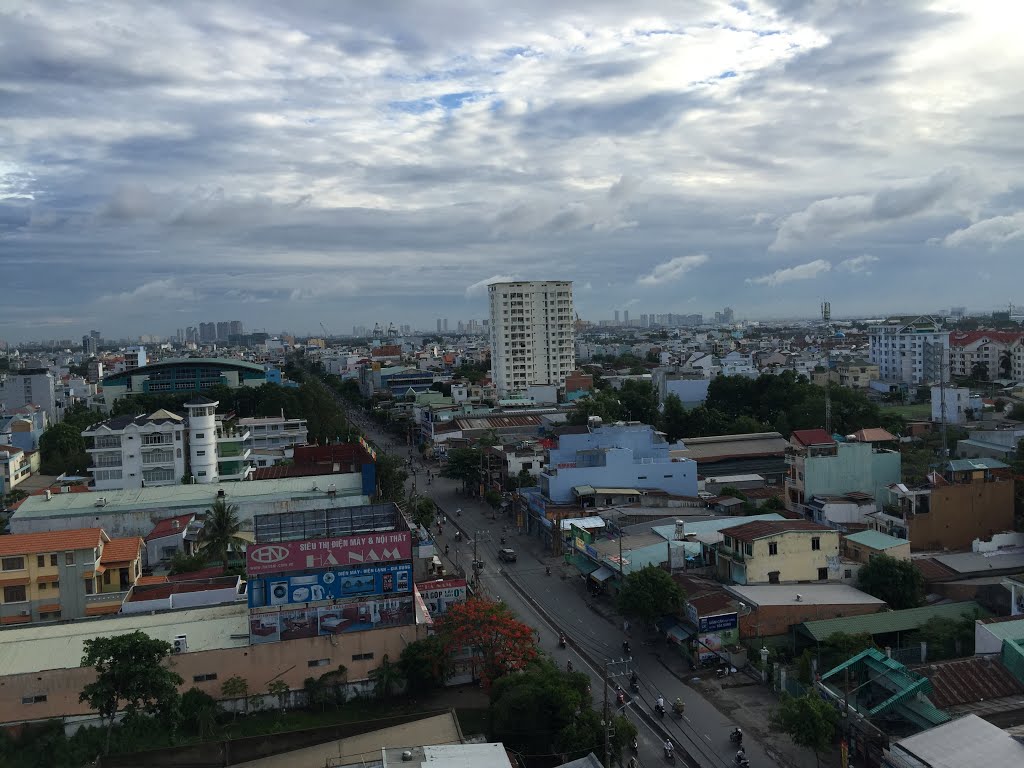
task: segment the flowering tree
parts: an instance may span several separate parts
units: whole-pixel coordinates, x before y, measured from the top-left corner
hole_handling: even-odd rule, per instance
[[[534,638],[534,631],[527,625],[517,620],[504,604],[476,598],[466,602],[451,605],[440,622],[439,633],[443,640],[446,652],[450,654],[467,648],[473,653],[474,663],[484,686],[488,686],[496,679],[510,672],[521,670],[538,656]]]

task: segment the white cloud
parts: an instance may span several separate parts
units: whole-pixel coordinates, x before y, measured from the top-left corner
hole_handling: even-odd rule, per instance
[[[872,273],[870,269],[871,265],[879,261],[878,257],[868,254],[862,255],[845,259],[838,263],[836,269],[854,274],[862,274],[869,277]]]
[[[193,290],[186,286],[179,286],[175,278],[166,278],[147,282],[130,291],[126,291],[115,294],[106,294],[99,299],[102,302],[138,303],[143,302],[171,302],[194,301],[196,296]]]
[[[978,246],[995,248],[1012,241],[1024,238],[1024,210],[1011,215],[994,217],[979,221],[965,228],[954,231],[944,238],[943,243],[946,247],[953,248],[967,246]]]
[[[487,292],[487,286],[492,283],[501,282],[510,282],[520,279],[513,275],[504,275],[498,274],[476,282],[466,287],[465,292],[465,297],[485,296]]]
[[[694,254],[685,256],[675,257],[666,262],[658,265],[649,273],[636,279],[638,285],[655,286],[678,279],[688,272],[706,263],[709,257],[705,254]]]
[[[745,281],[750,284],[766,285],[770,287],[774,287],[789,282],[812,279],[831,270],[831,265],[823,259],[819,259],[807,263],[788,268],[778,270],[772,273],[755,278],[749,278]]]

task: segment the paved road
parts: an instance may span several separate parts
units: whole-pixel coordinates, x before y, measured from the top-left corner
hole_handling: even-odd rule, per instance
[[[424,465],[414,458],[416,491],[432,498],[449,521],[438,539],[440,550],[449,545],[449,561],[467,568],[476,541],[478,555],[486,564],[481,575],[482,586],[490,596],[502,599],[520,618],[538,631],[540,647],[561,661],[571,660],[575,668],[590,673],[598,707],[602,703],[602,670],[598,667],[607,660],[624,659],[621,643],[626,638],[621,625],[591,608],[584,582],[576,570],[544,552],[538,539],[518,533],[508,520],[492,519],[491,508],[459,493],[459,482],[437,477],[437,464]],[[727,737],[735,724],[692,688],[682,683],[658,660],[663,653],[673,653],[659,637],[632,630],[632,661],[621,668],[636,670],[640,679],[640,694],[629,701],[623,711],[638,727],[640,746],[639,759],[643,767],[667,764],[661,747],[666,736],[700,768],[730,768],[736,750]],[[356,412],[350,415],[377,446],[386,446],[404,458],[409,458],[409,449],[361,414]],[[660,720],[654,713],[653,704],[659,694],[669,703],[681,696],[687,708],[682,720],[669,715]],[[744,744],[752,768],[777,765],[749,735]],[[518,563],[504,565],[495,557],[503,535],[519,554]],[[557,631],[565,632],[572,647],[564,651],[557,646]],[[463,530],[463,543],[455,542],[455,527]],[[428,486],[425,481],[427,467],[435,477]],[[628,677],[621,677],[622,687],[628,689]],[[549,577],[545,569],[550,565],[553,573]],[[683,765],[683,754],[676,761]],[[643,708],[646,718],[637,713]]]

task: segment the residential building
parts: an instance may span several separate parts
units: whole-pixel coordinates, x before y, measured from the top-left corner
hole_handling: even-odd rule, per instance
[[[565,378],[575,370],[574,319],[572,283],[568,281],[495,282],[488,286],[490,310],[489,323],[492,368],[495,384],[501,398],[526,390],[532,384],[564,386]]]
[[[53,531],[0,537],[0,582],[3,600],[0,604],[0,625],[4,626],[98,615],[118,611],[124,594],[141,574],[141,538],[110,539],[102,529],[93,527],[69,531]]]
[[[252,451],[244,444],[252,435],[247,429],[217,419],[216,408],[220,403],[198,395],[184,404],[188,414],[188,441],[189,473],[193,482],[204,484],[248,479],[255,469],[248,462]]]
[[[124,355],[124,371],[132,371],[146,366],[148,361],[146,349],[144,346],[131,346],[126,349]]]
[[[564,398],[566,402],[571,402],[580,398],[590,395],[593,390],[593,375],[580,370],[576,370],[567,375],[565,381]]]
[[[88,362],[87,374],[86,379],[91,384],[98,384],[103,379],[104,373],[104,366],[103,362],[97,359],[93,359]]]
[[[683,372],[678,368],[659,367],[654,370],[652,376],[652,383],[658,396],[659,407],[663,407],[666,399],[669,395],[677,396],[685,408],[690,409],[698,407],[706,401],[711,379],[704,377],[701,373]]]
[[[98,340],[89,334],[85,334],[82,339],[83,353],[87,356],[95,356],[98,352]]]
[[[44,410],[48,419],[51,424],[58,422],[62,411],[56,395],[54,375],[44,368],[27,368],[0,376],[0,412],[10,412],[31,404],[38,406]]]
[[[199,325],[199,343],[212,343],[216,341],[217,334],[216,323],[212,322],[201,322]]]
[[[509,444],[487,447],[485,460],[488,477],[488,485],[496,490],[501,491],[520,487],[520,476],[524,472],[531,477],[530,486],[534,486],[546,464],[547,451],[539,441],[518,441]]]
[[[805,520],[749,522],[721,530],[722,542],[718,545],[717,570],[719,577],[740,584],[780,584],[784,582],[802,582],[840,580],[842,576],[839,563],[839,534],[835,529]]]
[[[851,527],[855,530],[867,524],[868,516],[878,510],[877,503],[873,495],[857,491],[846,494],[815,496],[808,500],[804,508],[804,513],[807,518],[819,523],[827,525],[841,531],[848,531]]]
[[[669,452],[673,458],[689,458],[695,460],[700,475],[705,477],[722,475],[755,474],[762,476],[768,485],[781,485],[787,472],[786,453],[790,443],[777,432],[757,433],[688,438],[683,449]]]
[[[961,458],[994,458],[1006,462],[1011,462],[1018,458],[1020,441],[1024,439],[1024,428],[996,429],[970,431],[968,439],[957,441],[956,455]]]
[[[227,342],[231,333],[230,326],[230,322],[224,321],[218,321],[216,324],[216,341],[221,342]]]
[[[31,467],[28,457],[23,449],[9,445],[0,445],[0,493],[8,492],[31,475]]]
[[[952,332],[949,339],[950,357],[950,374],[955,377],[979,378],[990,381],[1014,379],[1013,360],[1014,352],[1024,340],[1024,332],[981,330],[968,332]]]
[[[836,370],[839,386],[851,389],[868,389],[870,381],[880,379],[880,370],[878,365],[864,360],[848,360],[837,363]]]
[[[889,498],[883,511],[870,515],[874,529],[908,540],[913,550],[958,549],[970,548],[976,539],[990,539],[996,534],[1014,529],[1014,482],[1009,466],[995,459],[958,459],[949,461],[941,474],[932,472],[927,483],[916,488],[902,483],[892,483],[887,489]]]
[[[981,418],[983,410],[983,403],[980,395],[971,393],[969,388],[946,386],[931,386],[931,421],[940,422],[944,419],[949,424],[964,424]]]
[[[901,476],[901,456],[897,450],[881,447],[885,443],[859,442],[838,442],[823,429],[811,430],[797,430],[792,433],[786,456],[789,472],[785,479],[785,498],[787,509],[808,515],[806,507],[813,497],[847,495],[853,492],[869,494],[880,504],[888,499],[888,486],[899,481]]]
[[[740,638],[760,640],[769,637],[792,636],[793,626],[806,622],[877,613],[885,609],[886,603],[847,584],[833,583],[728,585],[725,590],[742,603],[739,619]]]
[[[150,487],[178,484],[186,474],[186,455],[187,429],[185,419],[181,416],[165,410],[159,410],[149,415],[121,416],[95,424],[82,432],[91,460],[88,470],[93,478],[93,486],[97,490]]]
[[[123,371],[109,375],[103,379],[102,384],[105,403],[108,408],[119,398],[132,394],[164,392],[180,393],[201,392],[219,384],[233,389],[245,386],[257,387],[267,382],[264,366],[239,360],[206,358],[165,359],[130,371]]]
[[[238,427],[250,433],[250,437],[243,444],[248,448],[254,450],[285,450],[287,458],[291,458],[291,453],[296,445],[305,445],[308,440],[308,430],[306,420],[297,418],[273,417],[251,417],[237,420]]]
[[[844,557],[859,563],[868,563],[873,556],[884,555],[901,560],[910,560],[911,552],[909,541],[891,536],[874,530],[865,530],[850,535],[844,536],[841,543],[841,552]]]
[[[0,412],[0,445],[10,445],[20,448],[25,451],[34,451],[38,450],[40,438],[49,424],[46,412],[40,407],[34,404],[28,404],[5,414]]]
[[[198,547],[198,536],[203,524],[197,520],[197,513],[191,512],[186,514],[160,520],[144,538],[146,550],[146,563],[151,566],[171,559],[176,553],[180,552],[187,556],[194,554]]]
[[[870,329],[870,362],[878,365],[880,378],[885,381],[893,381],[912,386],[946,380],[949,376],[949,332],[943,330],[938,319],[927,316],[892,317]]]
[[[556,447],[550,448],[547,465],[540,477],[540,488],[547,498],[557,503],[568,503],[574,499],[573,488],[579,486],[660,490],[673,495],[697,497],[697,464],[690,459],[671,457],[670,450],[683,450],[683,443],[671,444],[651,426],[634,422],[629,423],[595,427],[576,433],[560,434]]]

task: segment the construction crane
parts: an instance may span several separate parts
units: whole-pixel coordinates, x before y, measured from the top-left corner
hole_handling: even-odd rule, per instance
[[[320,321],[320,326],[325,335],[325,339],[331,336],[332,335],[325,325],[321,322]]]

